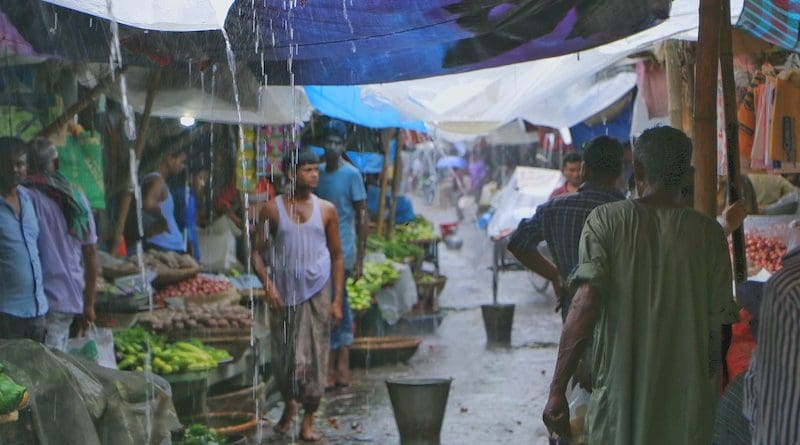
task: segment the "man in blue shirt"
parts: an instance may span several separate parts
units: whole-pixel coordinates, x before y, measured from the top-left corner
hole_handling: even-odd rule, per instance
[[[49,310],[43,287],[41,263],[37,243],[39,235],[39,224],[30,197],[24,188],[19,185],[27,175],[27,144],[18,138],[2,137],[0,143],[0,282],[0,338],[15,339],[27,338],[44,343],[45,333],[45,316]]]
[[[165,185],[164,190],[165,198],[160,205],[162,213],[167,223],[167,231],[151,237],[147,241],[147,247],[160,250],[180,252],[182,253],[186,251],[186,241],[183,233],[179,227],[175,217],[175,202],[169,188]],[[184,171],[187,158],[187,154],[179,149],[171,149],[164,153],[155,171],[147,176],[158,175],[164,179],[165,184],[172,178],[180,174]]]
[[[345,151],[347,133],[345,123],[333,119],[326,127],[324,144],[325,152],[325,167],[321,169],[319,183],[316,191],[318,196],[334,204],[338,213],[341,244],[344,254],[347,276],[357,279],[361,276],[367,239],[366,192],[362,176],[356,168],[341,157]],[[346,292],[343,301],[343,320],[331,334],[331,354],[329,360],[328,386],[345,387],[349,385],[349,349],[353,341],[353,330],[352,315]]]

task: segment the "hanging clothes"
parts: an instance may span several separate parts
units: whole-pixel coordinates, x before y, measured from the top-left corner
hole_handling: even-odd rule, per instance
[[[756,102],[755,98],[757,88],[765,82],[765,76],[759,68],[755,73],[746,91],[743,99],[738,107],[737,113],[737,117],[739,124],[739,147],[741,158],[743,162],[743,167],[749,167],[752,156],[752,152],[756,123]]]
[[[756,95],[756,125],[751,157],[751,169],[763,169],[771,167],[770,147],[770,134],[772,123],[773,109],[773,105],[775,93],[775,77],[767,76],[765,83],[757,88]]]
[[[769,147],[769,154],[772,161],[791,162],[797,162],[797,152],[800,141],[800,71],[790,70],[783,73],[776,79],[771,126],[771,131]]]

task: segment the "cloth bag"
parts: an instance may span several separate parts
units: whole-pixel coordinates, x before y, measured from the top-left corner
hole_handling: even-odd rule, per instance
[[[70,354],[81,357],[104,367],[112,369],[117,369],[116,356],[115,358],[113,335],[111,329],[101,328],[97,328],[93,324],[85,336],[68,339],[68,350]]]

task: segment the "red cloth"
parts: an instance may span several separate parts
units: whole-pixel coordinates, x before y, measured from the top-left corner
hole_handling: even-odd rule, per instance
[[[666,71],[663,65],[650,61],[646,62],[638,62],[636,66],[638,92],[642,95],[647,106],[649,118],[651,119],[667,116],[669,112],[668,101]]]
[[[565,184],[559,187],[558,187],[552,191],[549,197],[551,200],[556,197],[562,195],[566,194],[571,193],[567,188],[567,183],[565,183]]]
[[[747,370],[756,344],[750,328],[751,315],[745,310],[741,309],[739,314],[740,316],[740,321],[732,325],[732,341],[726,357],[729,375],[729,381],[731,381],[738,375]]]

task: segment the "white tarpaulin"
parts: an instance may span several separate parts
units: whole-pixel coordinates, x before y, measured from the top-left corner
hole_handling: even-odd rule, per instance
[[[487,234],[493,238],[500,237],[514,230],[522,219],[531,217],[535,213],[536,207],[548,200],[551,193],[562,181],[561,172],[557,170],[518,166],[510,179],[497,196],[491,205],[496,209],[487,227]]]
[[[226,68],[218,72],[214,81],[214,95],[211,94],[212,82],[209,74],[202,83],[198,78],[204,74],[197,72],[188,75],[182,72],[171,71],[162,73],[160,85],[155,94],[152,111],[153,116],[167,118],[191,117],[199,121],[219,123],[235,124],[240,122],[235,102],[230,73]],[[276,86],[262,86],[248,71],[239,69],[237,76],[240,100],[241,123],[251,125],[278,125],[304,122],[310,118],[313,109],[302,87]],[[135,111],[141,113],[144,109],[148,80],[151,71],[142,68],[130,67],[126,74],[126,80],[128,101]],[[108,68],[104,66],[93,66],[95,79],[103,76]],[[120,88],[112,88],[109,95],[117,101],[121,101]]]
[[[200,31],[221,29],[233,0],[43,0],[49,3],[82,12],[91,15],[111,20],[115,20],[119,23],[139,28],[162,31]]]

